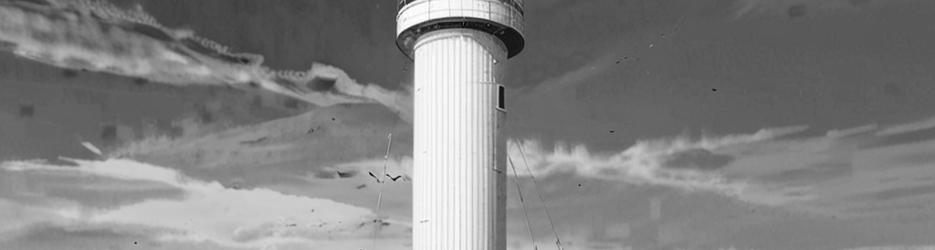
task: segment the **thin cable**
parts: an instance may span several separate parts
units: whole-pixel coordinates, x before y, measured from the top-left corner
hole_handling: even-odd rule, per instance
[[[533,183],[534,190],[535,190],[538,197],[544,206],[544,210],[546,214],[550,224],[551,228],[556,239],[556,244],[560,250],[564,250],[564,248],[562,247],[560,238],[555,227],[554,221],[549,211],[548,204],[543,198],[540,191],[539,191],[537,182],[535,177],[533,173],[529,167],[524,151],[520,145],[515,144],[519,150],[523,159],[526,168]]]
[[[507,156],[509,164],[510,164],[513,171],[513,180],[516,186],[518,195],[522,206],[526,225],[532,242],[535,250],[539,249],[536,244],[533,232],[531,227],[527,207],[523,195],[521,187],[518,181],[519,178],[516,170],[515,165],[512,160],[509,156]]]
[[[383,186],[385,182],[385,178],[387,170],[387,166],[388,158],[392,143],[392,133],[388,133],[387,139],[388,139],[386,150],[384,155],[383,168],[383,173],[378,180],[379,185],[378,186],[378,197],[377,206],[375,212],[374,212],[377,217],[378,218],[374,220],[375,228],[372,235],[372,244],[371,249],[376,249],[376,243],[377,235],[378,231],[376,227],[382,226],[382,221],[379,217],[380,211],[382,206]]]
[[[385,182],[385,179],[387,175],[387,166],[388,158],[392,143],[392,133],[389,133],[387,137],[388,141],[384,157],[383,166],[383,172],[378,181],[380,183],[379,187],[379,194],[377,204],[377,211],[379,211],[381,207],[382,203],[383,190],[383,186]]]
[[[389,156],[391,150],[392,144],[392,133],[395,129],[401,119],[399,112],[398,111],[393,113],[397,114],[396,115],[396,119],[394,119],[393,124],[387,136],[387,144],[384,156],[383,163],[383,172],[378,181],[379,185],[378,190],[378,197],[377,206],[375,212],[377,218],[374,222],[377,228],[383,225],[383,223],[379,216],[382,206],[383,186],[385,182],[385,178],[387,177],[387,167]],[[376,249],[376,244],[377,234],[378,230],[375,228],[372,235],[372,244],[371,249]],[[394,103],[398,103],[398,94],[394,98]]]
[[[377,211],[378,213],[382,205],[383,187],[387,173],[387,165],[388,159],[392,144],[392,132],[389,132],[387,136],[387,141],[388,139],[386,150],[384,155],[383,168],[383,172],[378,180],[379,186],[379,192],[377,204]],[[395,129],[401,119],[399,116],[399,112],[395,112],[396,114],[396,118],[393,122],[393,126],[389,129],[392,131]],[[394,103],[397,102],[398,95],[394,97]]]

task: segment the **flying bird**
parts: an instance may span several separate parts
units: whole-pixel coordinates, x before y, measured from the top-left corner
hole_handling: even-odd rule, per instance
[[[394,177],[389,175],[390,174],[386,174],[386,176],[390,178],[392,181],[396,182],[399,178],[403,177],[402,175],[398,175]]]
[[[376,183],[382,183],[382,182],[376,175],[371,172],[368,171],[368,174],[372,177],[378,182]]]

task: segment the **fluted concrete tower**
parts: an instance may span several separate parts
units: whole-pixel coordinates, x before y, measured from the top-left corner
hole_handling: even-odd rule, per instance
[[[505,114],[504,89],[502,85],[501,68],[505,60],[518,54],[524,48],[523,27],[524,17],[522,0],[400,0],[397,21],[397,45],[404,53],[415,61],[414,140],[413,215],[413,250],[505,250],[505,203],[506,199],[505,140],[497,134]]]

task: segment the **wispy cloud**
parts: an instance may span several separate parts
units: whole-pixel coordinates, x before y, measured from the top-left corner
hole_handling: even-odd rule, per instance
[[[709,161],[701,158],[717,157],[712,151],[727,147],[758,142],[802,131],[806,127],[791,127],[787,128],[765,129],[752,134],[702,138],[698,140],[681,137],[671,139],[645,140],[639,141],[629,148],[617,153],[591,153],[585,145],[571,146],[557,145],[550,151],[544,148],[536,140],[520,141],[510,141],[508,148],[509,154],[518,165],[527,162],[536,175],[547,175],[559,172],[572,172],[578,175],[591,178],[617,180],[633,184],[649,184],[667,186],[687,190],[710,190],[734,196],[743,189],[745,183],[730,180],[722,175],[706,170],[702,162],[691,162],[696,160]],[[673,165],[674,161],[684,161],[678,166]]]
[[[299,99],[311,103],[324,106],[345,103],[380,103],[395,111],[405,118],[410,117],[411,104],[409,90],[392,91],[373,84],[362,84],[351,78],[343,71],[332,66],[316,63],[307,71],[286,71],[271,69],[262,65],[263,57],[259,55],[232,52],[225,46],[197,35],[192,31],[165,27],[148,15],[138,6],[134,9],[121,9],[106,2],[89,0],[73,1],[47,0],[33,1],[5,0],[0,2],[0,42],[4,48],[21,57],[63,68],[88,70],[146,79],[156,82],[177,85],[224,85],[247,89],[258,88]]]
[[[60,220],[75,224],[100,225],[107,227],[149,228],[157,230],[156,239],[167,242],[193,242],[208,241],[231,247],[275,247],[280,245],[301,244],[306,245],[324,242],[349,244],[364,243],[378,231],[381,241],[404,244],[408,227],[408,222],[381,219],[368,209],[348,205],[329,200],[282,194],[271,190],[259,188],[250,190],[227,188],[216,182],[205,182],[185,176],[174,170],[128,160],[111,159],[103,161],[72,160],[77,166],[59,166],[38,162],[5,162],[0,166],[4,171],[27,172],[50,178],[78,175],[96,176],[103,182],[110,180],[121,180],[143,182],[155,182],[171,186],[185,193],[183,198],[153,198],[111,209],[91,209],[79,206],[57,206],[47,209]]]
[[[902,214],[925,213],[913,205],[931,201],[935,193],[925,185],[935,174],[928,166],[935,164],[935,157],[925,157],[935,146],[933,138],[918,138],[910,143],[891,143],[873,147],[864,146],[920,131],[907,129],[901,133],[883,135],[878,132],[906,126],[907,124],[871,125],[835,130],[813,136],[802,133],[806,127],[764,129],[753,133],[692,138],[687,136],[639,141],[629,148],[616,152],[595,152],[584,145],[547,147],[533,140],[512,140],[509,145],[509,154],[524,176],[524,158],[546,189],[552,203],[583,191],[554,191],[556,176],[567,176],[595,186],[612,183],[642,187],[634,191],[664,187],[690,194],[716,193],[753,204],[804,212],[827,213],[843,218],[847,216],[883,216],[897,210]],[[166,197],[135,202],[118,208],[90,209],[74,203],[59,203],[44,213],[59,220],[113,226],[135,225],[163,229],[156,232],[159,240],[169,242],[196,242],[206,240],[233,247],[253,247],[275,244],[282,249],[312,244],[316,246],[366,246],[375,214],[369,210],[316,199],[286,195],[264,189],[226,188],[217,183],[197,180],[173,170],[125,160],[108,160],[103,162],[77,161],[70,167],[34,162],[4,163],[4,171],[60,176],[79,174],[135,182],[157,182],[185,192],[185,197]],[[354,184],[372,180],[365,173],[382,171],[383,158],[365,157],[348,163],[329,164],[320,168],[326,172],[355,172]],[[405,248],[406,222],[391,221],[391,225],[383,229],[379,240]],[[305,208],[339,206],[341,212],[356,211],[351,218],[325,219],[315,216],[327,214],[328,208],[305,215]],[[411,158],[401,157],[386,161],[391,174],[404,174],[411,170]],[[578,205],[562,203],[562,207],[553,207],[557,220],[571,220]],[[316,226],[327,220],[353,224],[337,226],[329,233],[302,227],[306,225]],[[604,249],[610,246],[625,247],[612,242],[591,240],[593,244],[580,243],[574,246],[581,249]],[[664,223],[669,213],[657,221],[630,221],[633,232],[642,232],[655,223]],[[559,232],[565,240],[574,238],[567,226],[560,226]],[[331,180],[306,179],[321,185],[343,179],[333,175]],[[540,235],[548,231],[539,230],[540,248],[550,240]],[[605,235],[609,229],[595,229],[594,234]],[[528,246],[521,240],[511,243],[515,247]],[[192,218],[193,210],[208,216]],[[588,234],[580,242],[596,237]],[[405,209],[395,206],[394,214]],[[146,218],[161,218],[157,222]],[[393,190],[400,194],[400,186]]]
[[[925,181],[935,178],[935,171],[923,166],[935,166],[935,157],[927,156],[935,146],[935,133],[931,132],[930,119],[907,124],[869,125],[848,129],[832,130],[821,136],[788,136],[804,131],[805,127],[794,127],[775,129],[764,129],[752,134],[713,136],[696,139],[684,137],[638,141],[632,146],[620,152],[593,152],[584,145],[568,146],[560,143],[550,150],[534,140],[511,140],[508,148],[510,157],[522,167],[524,156],[534,174],[541,176],[569,173],[586,178],[615,181],[636,185],[651,185],[671,187],[680,190],[714,192],[756,204],[801,209],[813,212],[830,213],[845,215],[873,215],[877,203],[910,197],[917,199],[924,197],[935,198],[934,189]]]
[[[888,127],[877,132],[877,135],[882,136],[886,136],[905,133],[914,132],[922,130],[935,128],[935,117],[931,118],[898,125]]]

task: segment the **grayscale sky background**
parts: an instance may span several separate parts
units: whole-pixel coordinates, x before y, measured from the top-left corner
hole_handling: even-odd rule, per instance
[[[935,2],[918,0],[527,0],[527,48],[507,64],[509,154],[518,165],[520,186],[527,202],[522,205],[511,182],[509,205],[509,249],[554,249],[556,233],[567,249],[927,249],[935,247],[935,75]],[[395,46],[395,1],[281,0],[114,0],[110,1],[0,0],[0,249],[406,249],[410,247],[411,97],[411,64]],[[367,172],[381,174],[387,133],[394,133],[388,173],[401,178],[379,185]],[[309,77],[298,80],[270,75],[269,71],[307,72]],[[530,239],[521,207],[526,206],[535,239]],[[557,233],[552,232],[544,208],[552,213]],[[379,190],[384,192],[383,207],[375,208]],[[229,47],[229,51],[205,44],[204,39]]]

